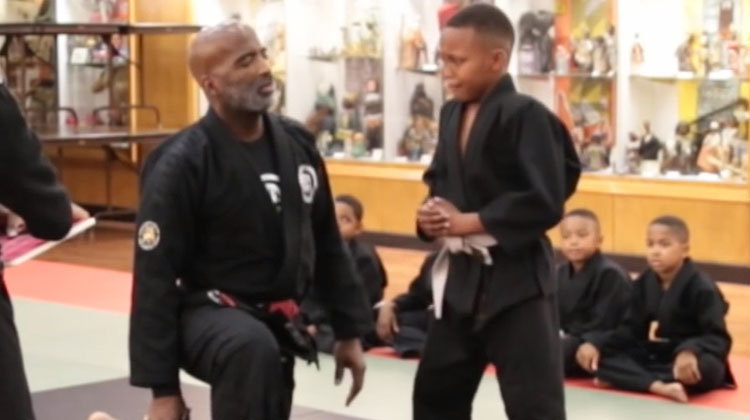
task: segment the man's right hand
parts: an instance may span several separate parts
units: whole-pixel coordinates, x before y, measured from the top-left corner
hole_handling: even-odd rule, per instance
[[[169,396],[165,397],[159,397],[152,399],[148,412],[148,414],[145,420],[182,420],[186,409],[184,402],[181,396]]]
[[[380,339],[387,343],[393,343],[394,339],[394,333],[398,333],[399,329],[397,320],[395,303],[387,301],[379,308],[376,329],[377,334]]]
[[[598,369],[598,365],[600,357],[600,352],[593,344],[589,343],[583,343],[578,349],[576,355],[576,359],[581,368],[590,373],[595,373]]]
[[[420,205],[417,214],[417,218],[418,226],[424,234],[433,238],[437,238],[445,235],[449,228],[449,219],[448,215],[437,207],[431,199]]]

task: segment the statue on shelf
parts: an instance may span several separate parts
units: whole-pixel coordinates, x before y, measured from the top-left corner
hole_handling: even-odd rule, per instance
[[[696,172],[696,161],[698,153],[697,146],[694,137],[691,132],[690,126],[684,122],[679,122],[675,130],[675,139],[676,143],[675,158],[675,169],[684,175],[692,174]]]
[[[592,56],[593,65],[592,70],[592,76],[600,76],[610,74],[609,58],[606,45],[606,41],[604,37],[597,37],[594,42],[594,48]]]
[[[685,42],[679,46],[676,53],[678,61],[678,71],[694,73],[696,72],[694,56],[695,55],[694,50],[696,47],[696,38],[694,34],[690,34]]]
[[[642,138],[635,133],[631,132],[629,135],[629,140],[625,147],[626,149],[626,174],[638,174],[640,170],[640,164],[641,160],[640,155],[641,139]]]
[[[593,56],[595,45],[591,37],[589,29],[585,29],[582,38],[578,40],[574,40],[574,45],[573,60],[578,72],[587,74],[592,72],[593,68]]]
[[[610,25],[607,32],[604,36],[605,43],[605,47],[607,52],[607,59],[609,71],[609,76],[613,76],[615,74],[617,67],[617,45],[615,29],[614,25]]]
[[[644,133],[641,139],[641,142],[639,150],[640,162],[640,172],[642,176],[655,176],[661,173],[661,167],[659,160],[663,146],[661,140],[654,135],[651,130],[650,122],[646,121],[643,125]]]
[[[697,159],[697,167],[703,172],[718,174],[720,172],[722,159],[721,158],[722,153],[721,148],[722,139],[721,132],[721,124],[717,121],[710,121],[709,129],[704,136],[703,140]]]
[[[631,55],[630,59],[633,70],[638,70],[643,63],[645,59],[643,47],[640,42],[639,35],[640,34],[636,34],[634,42],[631,49]]]
[[[333,86],[329,86],[329,88],[318,92],[313,111],[306,120],[305,124],[308,130],[316,137],[318,149],[323,153],[327,155],[330,151],[330,146],[336,131],[336,126],[335,113],[336,109],[335,90]]]
[[[710,46],[708,34],[704,32],[700,37],[696,47],[691,51],[692,55],[691,59],[695,74],[699,77],[703,77],[707,75],[710,70]]]
[[[569,50],[566,46],[562,44],[558,44],[555,50],[555,70],[557,74],[564,75],[570,73],[570,65],[571,55]]]
[[[371,150],[383,147],[383,104],[382,95],[380,89],[380,82],[376,79],[372,78],[367,81],[365,86],[364,103],[363,102],[364,109],[363,116],[365,133],[367,145],[367,150]]]
[[[521,16],[519,23],[519,72],[522,74],[545,74],[553,70],[553,38],[550,33],[553,29],[554,25],[554,16],[551,12],[545,11],[538,11],[536,12],[528,12]]]
[[[362,132],[362,125],[359,110],[359,105],[358,94],[350,92],[346,94],[342,102],[342,108],[339,114],[337,128],[335,138],[336,144],[339,149],[348,150],[351,148],[351,144],[355,135]]]
[[[426,43],[418,24],[417,19],[408,30],[403,33],[400,43],[400,67],[406,69],[420,69],[428,60],[428,53]]]
[[[430,154],[433,152],[437,141],[437,125],[434,119],[434,103],[432,99],[427,96],[423,82],[416,85],[416,86],[410,102],[411,120],[410,124],[405,131],[399,146],[400,155],[405,156],[412,161],[419,161],[423,155]]]
[[[590,171],[600,171],[609,167],[609,151],[604,143],[605,139],[605,135],[602,132],[593,135],[586,146],[584,146],[582,153],[582,161],[583,167]]]
[[[420,116],[431,120],[434,119],[434,101],[427,95],[424,84],[420,82],[415,87],[410,103],[411,116]]]

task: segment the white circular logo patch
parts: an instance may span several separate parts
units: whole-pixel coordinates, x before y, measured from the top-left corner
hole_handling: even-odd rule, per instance
[[[150,251],[157,247],[159,243],[160,239],[160,230],[158,226],[155,222],[151,221],[145,221],[140,225],[138,232],[138,244],[140,248],[146,251]]]
[[[311,165],[303,164],[298,167],[298,178],[302,196],[304,202],[308,204],[312,203],[318,187],[318,180],[316,171]]]

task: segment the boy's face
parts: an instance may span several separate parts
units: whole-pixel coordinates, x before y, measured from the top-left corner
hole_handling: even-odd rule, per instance
[[[658,224],[649,225],[647,236],[647,259],[648,265],[652,270],[658,274],[669,273],[673,271],[683,263],[684,259],[688,257],[689,248],[688,244],[680,240],[678,236],[670,227]]]
[[[496,80],[507,71],[509,53],[506,49],[493,45],[491,41],[481,36],[472,28],[462,28],[446,27],[442,32],[440,43],[440,52],[443,64],[442,73],[444,83],[455,99],[461,102],[471,102],[481,100],[483,96]]]
[[[583,263],[589,260],[599,249],[602,242],[602,238],[598,224],[589,218],[578,216],[569,216],[564,218],[560,226],[562,239],[561,246],[562,252],[566,259],[572,263]]]
[[[335,204],[335,208],[338,225],[342,238],[347,241],[352,239],[361,233],[361,222],[357,220],[353,210],[349,205],[337,201]]]

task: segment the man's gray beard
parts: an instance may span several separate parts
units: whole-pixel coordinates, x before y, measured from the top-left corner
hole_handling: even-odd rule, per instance
[[[234,109],[252,112],[266,112],[273,104],[273,95],[265,97],[258,93],[259,88],[268,81],[262,79],[250,84],[231,87],[227,92],[227,100],[230,107]]]

